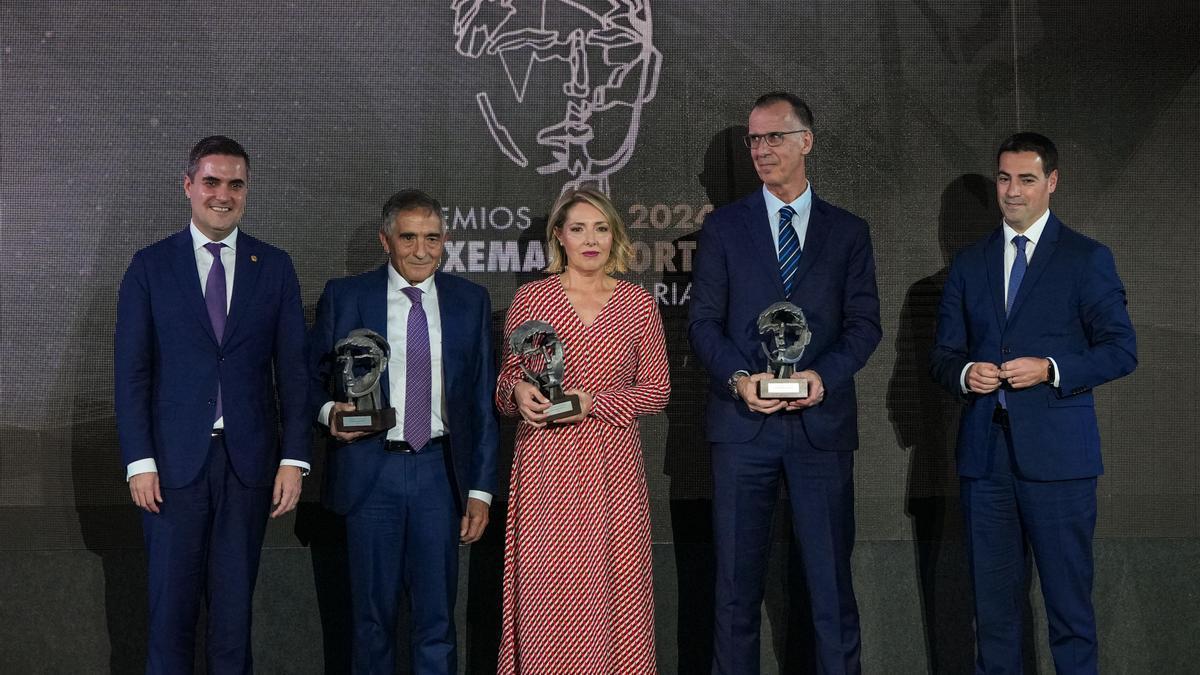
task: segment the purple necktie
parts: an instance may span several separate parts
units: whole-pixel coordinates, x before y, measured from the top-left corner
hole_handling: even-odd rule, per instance
[[[225,245],[221,243],[208,243],[203,246],[213,255],[213,262],[206,281],[205,292],[205,303],[210,320],[217,343],[221,344],[225,327],[227,314],[226,302],[227,294],[225,270],[221,258],[221,250]],[[218,390],[216,402],[216,414],[214,420],[220,419],[223,415],[220,384],[218,380]]]
[[[421,301],[422,291],[418,288],[410,286],[402,289],[412,303],[407,320],[406,349],[406,384],[403,431],[405,439],[414,450],[422,449],[431,439],[431,356],[427,317]]]

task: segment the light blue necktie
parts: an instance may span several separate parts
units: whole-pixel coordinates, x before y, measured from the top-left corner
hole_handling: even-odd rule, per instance
[[[1028,266],[1025,248],[1028,238],[1023,235],[1018,235],[1011,239],[1017,250],[1015,258],[1011,268],[1006,301],[1006,316],[1011,310]],[[999,402],[1002,407],[1007,408],[1006,393],[1003,389],[999,389]]]
[[[779,210],[779,224],[778,253],[781,278],[784,286],[785,296],[790,297],[792,292],[801,252],[797,234],[791,223],[792,219],[796,212],[789,204]]]

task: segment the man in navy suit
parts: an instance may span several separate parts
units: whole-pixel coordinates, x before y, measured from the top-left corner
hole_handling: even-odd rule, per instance
[[[689,330],[690,343],[711,377],[706,428],[713,458],[716,571],[713,673],[759,673],[760,621],[772,517],[781,477],[787,481],[794,535],[798,539],[811,597],[818,661],[824,673],[858,672],[860,647],[858,611],[851,581],[850,560],[855,537],[853,506],[853,452],[858,446],[855,373],[863,367],[881,339],[874,261],[868,227],[863,220],[814,196],[804,163],[814,144],[812,112],[801,99],[783,91],[760,96],[750,113],[746,141],[764,189],[710,214],[700,234],[694,271]],[[789,301],[802,308],[813,335],[793,377],[808,381],[808,397],[789,402],[759,398],[758,381],[770,378],[757,325],[760,312],[779,301]]]
[[[975,597],[978,673],[1021,672],[1022,613],[1027,549],[1033,549],[1046,608],[1052,655],[1058,673],[1097,673],[1097,637],[1091,597],[1093,578],[1092,540],[1096,517],[1096,482],[1103,469],[1092,389],[1131,372],[1136,367],[1136,340],[1112,254],[1107,247],[1064,226],[1048,208],[1059,178],[1057,149],[1047,137],[1019,132],[999,146],[996,186],[1004,223],[991,234],[960,252],[954,260],[943,292],[931,362],[933,377],[965,402],[956,449]]]
[[[133,503],[142,508],[149,567],[150,624],[147,673],[181,673],[193,671],[194,633],[202,596],[208,597],[207,660],[210,673],[250,673],[253,667],[250,640],[252,597],[267,519],[293,510],[310,460],[310,424],[306,414],[306,375],[303,310],[297,278],[289,255],[238,230],[249,186],[249,157],[240,144],[221,135],[202,139],[192,150],[182,186],[192,206],[190,227],[136,253],[120,286],[115,337],[115,410],[122,453]]]
[[[410,598],[412,672],[420,675],[456,673],[456,640],[453,616],[457,586],[458,544],[477,542],[487,525],[491,496],[495,492],[498,433],[492,401],[496,378],[491,331],[491,304],[486,288],[437,270],[447,235],[441,204],[423,192],[408,189],[392,196],[383,208],[379,239],[391,262],[373,271],[328,282],[321,297],[309,339],[312,414],[330,430],[324,500],[332,510],[346,517],[353,626],[353,670],[357,673],[394,673],[397,612],[402,588]],[[328,385],[336,367],[332,352],[337,342],[361,327],[385,336],[391,353],[382,383],[383,407],[396,409],[396,425],[381,435],[340,429],[332,413],[355,409],[352,403],[331,401]]]

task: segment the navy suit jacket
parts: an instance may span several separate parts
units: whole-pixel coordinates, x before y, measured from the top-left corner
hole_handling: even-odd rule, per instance
[[[1005,314],[1004,239],[1002,228],[960,252],[952,263],[939,308],[936,338],[931,354],[932,377],[967,403],[960,422],[957,448],[958,470],[963,477],[982,477],[987,473],[993,411],[998,402],[998,394],[963,394],[959,381],[964,367],[972,361],[998,364],[1023,356],[1050,357],[1058,364],[1060,387],[1047,383],[1006,393],[1014,451],[1022,475],[1032,480],[1062,480],[1092,477],[1102,474],[1099,432],[1094,407],[1093,388],[1131,372],[1136,366],[1136,336],[1126,309],[1126,295],[1109,248],[1066,227],[1051,213],[1009,313]]]
[[[874,260],[867,222],[814,196],[808,229],[792,295],[785,297],[764,198],[760,190],[709,215],[699,236],[691,291],[689,337],[693,349],[711,376],[707,419],[708,439],[716,443],[741,443],[754,438],[766,417],[750,410],[728,392],[727,380],[738,369],[754,373],[767,371],[767,361],[757,327],[758,315],[771,304],[788,299],[803,310],[813,336],[796,371],[811,369],[820,374],[826,391],[824,403],[796,413],[801,419],[811,446],[822,450],[851,451],[858,447],[857,405],[853,375],[865,365],[881,338]]]
[[[304,322],[299,283],[288,254],[239,230],[233,288],[223,340],[219,345],[207,314],[189,228],[136,252],[120,285],[115,338],[115,408],[123,463],[154,457],[162,487],[177,488],[188,484],[200,473],[208,454],[218,386],[220,382],[226,441],[233,470],[244,484],[257,487],[273,484],[281,458],[310,462],[311,421],[306,418],[306,371],[304,355]]]
[[[496,378],[491,326],[491,303],[486,289],[463,278],[438,272],[434,277],[440,313],[442,340],[443,386],[451,451],[446,468],[458,493],[460,511],[470,489],[495,494],[498,430],[492,399]],[[314,325],[309,336],[310,420],[315,420],[320,408],[330,400],[330,373],[337,370],[331,354],[335,344],[355,329],[368,328],[387,338],[387,306],[388,272],[386,264],[376,270],[328,282],[319,301]],[[350,512],[371,490],[386,452],[386,435],[382,433],[346,445],[329,438],[323,498],[327,506],[341,515]],[[384,407],[393,407],[387,372],[381,379]]]

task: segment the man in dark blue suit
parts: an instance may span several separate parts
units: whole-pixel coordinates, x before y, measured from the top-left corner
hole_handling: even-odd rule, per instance
[[[192,210],[190,227],[136,253],[120,286],[115,339],[115,407],[120,442],[132,499],[141,508],[149,563],[150,634],[147,667],[149,673],[190,673],[193,669],[194,633],[202,595],[208,598],[207,660],[210,673],[251,673],[252,665],[250,638],[252,597],[267,519],[292,511],[300,495],[302,474],[309,466],[310,423],[306,415],[306,375],[303,310],[297,278],[289,255],[238,230],[249,186],[249,157],[240,144],[222,135],[202,139],[192,150],[183,183]]]
[[[858,672],[860,645],[858,612],[851,581],[850,560],[855,537],[853,506],[853,451],[858,445],[855,373],[863,367],[881,339],[874,261],[868,227],[863,220],[816,197],[806,175],[805,159],[814,146],[812,115],[807,105],[794,95],[777,91],[758,98],[750,114],[746,141],[764,189],[709,215],[699,236],[690,309],[689,341],[711,377],[706,428],[713,456],[716,580],[713,672],[740,675],[759,672],[760,620],[772,517],[781,476],[787,481],[794,535],[799,543],[811,597],[818,661],[824,673]],[[808,397],[790,402],[758,398],[758,381],[770,378],[757,327],[758,315],[771,304],[787,300],[803,309],[813,337],[792,377],[808,381]]]
[[[1021,673],[1022,612],[1027,550],[1033,549],[1046,608],[1052,655],[1058,673],[1097,673],[1097,637],[1091,597],[1093,581],[1092,540],[1096,517],[1096,482],[1103,469],[1092,389],[1131,372],[1136,367],[1136,339],[1110,249],[1064,226],[1048,208],[1059,178],[1057,149],[1046,136],[1021,132],[1007,139],[998,149],[997,194],[1004,222],[990,235],[960,252],[953,263],[943,292],[931,362],[933,377],[965,402],[956,449],[975,597],[978,673]]]
[[[391,261],[370,273],[329,281],[321,297],[309,339],[312,413],[331,434],[323,500],[334,511],[346,517],[353,626],[353,668],[356,673],[394,673],[397,612],[402,590],[407,591],[411,608],[412,670],[419,675],[456,673],[456,639],[453,618],[457,586],[458,544],[478,541],[487,524],[491,496],[495,492],[498,433],[492,401],[496,378],[491,331],[491,305],[486,289],[461,278],[437,272],[447,234],[441,204],[423,192],[408,189],[391,197],[383,209],[379,238]],[[331,401],[329,386],[335,343],[363,327],[387,338],[391,355],[382,382],[383,408],[396,408],[396,425],[385,433],[372,435],[340,429],[332,413],[355,409],[351,403]]]

